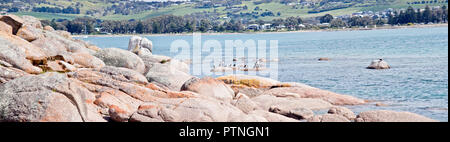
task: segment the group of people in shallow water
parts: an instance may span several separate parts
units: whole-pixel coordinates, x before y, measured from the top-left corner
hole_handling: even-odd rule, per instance
[[[225,64],[225,62],[223,61],[217,66],[213,65],[212,71],[217,71],[230,69],[235,70],[247,71],[254,70],[256,71],[261,70],[265,67],[264,66],[260,60],[259,58],[253,65],[253,66],[251,69],[247,64],[239,65],[239,67],[236,63],[235,64],[236,60],[232,60],[235,62],[232,64],[228,64],[230,65]]]

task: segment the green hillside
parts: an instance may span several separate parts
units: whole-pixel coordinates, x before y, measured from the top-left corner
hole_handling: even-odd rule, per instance
[[[151,18],[163,15],[171,15],[182,16],[190,14],[202,13],[207,12],[212,13],[220,18],[227,17],[231,15],[240,18],[247,18],[257,20],[271,20],[279,18],[285,18],[293,16],[308,17],[312,17],[321,16],[327,14],[331,14],[336,16],[350,14],[361,11],[381,11],[390,8],[400,9],[412,6],[415,8],[422,8],[427,5],[436,6],[448,5],[447,0],[426,0],[433,3],[426,3],[422,4],[422,0],[270,0],[266,3],[259,4],[254,2],[263,0],[257,0],[243,1],[239,4],[225,6],[221,5],[212,7],[200,7],[203,3],[199,2],[185,3],[176,3],[164,5],[136,3],[124,0],[46,0],[44,1],[36,0],[29,3],[18,4],[4,0],[5,2],[0,1],[0,4],[8,10],[14,6],[20,5],[27,8],[18,12],[10,12],[19,15],[31,15],[43,19],[51,20],[52,19],[70,19],[87,16],[105,20],[127,20],[134,19],[138,20]],[[51,7],[66,8],[68,7],[79,8],[79,14],[36,12],[31,9],[35,7]],[[315,2],[315,6],[309,6],[298,4],[302,2],[311,4]],[[265,12],[274,15],[268,16],[259,16]],[[421,2],[417,4],[411,4],[414,2]],[[255,10],[257,8],[260,10]]]

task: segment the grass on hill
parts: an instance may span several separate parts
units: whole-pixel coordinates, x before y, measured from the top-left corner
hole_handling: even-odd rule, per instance
[[[271,11],[276,15],[274,16],[259,17],[260,20],[268,21],[279,18],[295,17],[299,16],[303,18],[321,16],[328,14],[336,16],[350,14],[360,11],[380,11],[389,8],[393,8],[395,9],[406,8],[411,5],[415,8],[422,8],[427,5],[434,6],[442,6],[442,3],[434,4],[420,4],[408,5],[407,2],[420,1],[418,0],[395,0],[394,2],[388,5],[380,5],[365,7],[361,7],[355,6],[347,8],[311,14],[307,12],[313,9],[305,7],[303,8],[294,9],[293,6],[285,5],[278,2],[265,3],[256,5],[251,1],[243,1],[240,7],[245,5],[249,8],[246,10],[242,10],[236,14],[241,13],[252,13],[257,6],[261,9],[260,14],[266,10]],[[136,14],[127,15],[115,14],[111,14],[104,16],[95,15],[90,17],[98,18],[104,20],[128,20],[132,19],[141,20],[164,15],[172,15],[181,16],[198,12],[208,11],[211,12],[215,10],[223,16],[226,16],[227,11],[225,11],[225,7],[213,8],[197,8],[192,4],[187,4],[183,5],[179,5],[162,8],[156,10],[146,11]],[[70,6],[75,6],[77,2],[83,5],[80,9],[82,13],[84,13],[89,10],[101,10],[109,6],[113,5],[113,3],[107,3],[101,0],[73,0],[69,1],[63,0],[49,0],[50,3],[65,7]],[[73,19],[77,17],[87,16],[84,14],[73,14],[49,13],[27,12],[18,12],[17,15],[30,15],[41,19],[45,19],[49,20],[54,19]],[[42,4],[40,6],[52,7],[52,5]],[[279,11],[282,16],[276,16]]]
[[[32,12],[15,12],[17,13],[12,13],[18,16],[29,15],[35,17],[39,19],[45,20],[60,19],[69,19],[67,20],[75,19],[75,18],[84,16],[85,15],[77,14],[66,14],[54,13],[50,13]]]

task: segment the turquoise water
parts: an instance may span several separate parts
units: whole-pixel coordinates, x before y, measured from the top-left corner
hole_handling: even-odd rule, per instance
[[[224,35],[205,35],[201,37],[203,41],[212,39],[219,40],[224,47],[224,40],[278,40],[279,45],[278,52],[278,80],[285,82],[301,82],[319,88],[387,104],[385,107],[376,107],[373,103],[361,106],[348,106],[356,112],[380,109],[384,110],[407,111],[417,113],[441,121],[448,121],[448,27],[437,27],[435,28],[418,28],[363,31],[318,32],[290,33],[250,34]],[[169,49],[172,41],[182,39],[192,43],[192,36],[148,36],[147,38],[153,41],[154,47],[154,54],[173,56]],[[104,48],[113,47],[127,49],[129,37],[89,37],[84,40]],[[365,69],[371,61],[382,57],[393,67],[389,70],[369,70]],[[333,59],[328,62],[317,62],[318,57],[327,57]]]

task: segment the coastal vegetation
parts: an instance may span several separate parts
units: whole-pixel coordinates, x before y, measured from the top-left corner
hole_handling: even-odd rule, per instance
[[[444,23],[448,21],[448,0],[327,0],[219,0],[201,1],[197,0],[185,1],[152,2],[123,0],[72,0],[68,1],[56,0],[27,0],[23,1],[5,0],[0,0],[0,10],[3,14],[10,13],[18,15],[31,15],[43,20],[42,23],[55,29],[68,31],[74,34],[153,34],[176,33],[206,32],[210,33],[237,32],[256,32],[286,31],[309,30],[334,29],[382,26],[386,24],[394,25],[439,23]]]
[[[168,2],[148,2],[129,0],[72,0],[68,1],[62,0],[27,0],[23,1],[9,0],[0,0],[0,11],[2,10],[20,15],[27,15],[34,14],[37,18],[50,20],[57,19],[62,15],[72,19],[86,16],[103,20],[143,20],[164,15],[173,15],[177,16],[194,15],[199,14],[197,18],[202,17],[201,13],[209,13],[214,14],[206,18],[226,20],[227,18],[242,19],[245,21],[258,20],[270,21],[274,19],[282,18],[295,17],[299,16],[303,18],[322,16],[326,14],[331,14],[335,16],[346,15],[361,11],[382,11],[389,8],[398,9],[404,9],[411,5],[414,8],[423,8],[427,5],[436,6],[448,5],[448,0],[347,0],[222,0],[200,1],[200,0]],[[54,15],[60,9],[71,9],[75,9],[74,14],[59,12],[60,15]]]
[[[194,16],[190,15],[183,16],[167,15],[160,16],[144,20],[104,20],[87,17],[76,18],[72,20],[43,20],[42,23],[50,26],[58,30],[64,30],[76,34],[142,34],[181,33],[204,32],[240,32],[269,31],[292,31],[303,30],[330,29],[354,28],[371,26],[398,25],[417,23],[417,24],[444,23],[448,23],[448,10],[447,6],[438,7],[432,8],[428,5],[423,9],[415,9],[411,6],[404,10],[391,10],[386,12],[382,15],[376,14],[360,14],[347,17],[336,17],[330,14],[318,17],[311,18],[289,17],[284,19],[280,18],[269,21],[258,20],[245,22],[237,19],[232,19],[225,21],[202,18],[198,19]]]

